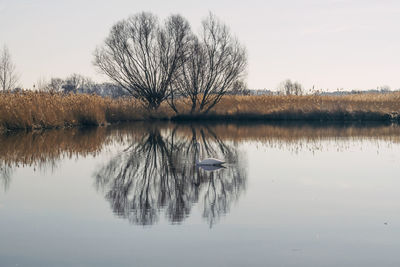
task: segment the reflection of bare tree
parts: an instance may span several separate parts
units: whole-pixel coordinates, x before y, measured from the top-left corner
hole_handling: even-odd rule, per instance
[[[245,186],[246,179],[243,179],[242,173],[240,169],[236,168],[228,168],[226,169],[222,169],[217,172],[211,172],[208,181],[204,186],[205,188],[205,192],[203,198],[204,207],[203,208],[203,217],[206,218],[211,227],[222,215],[228,214],[231,203],[238,199],[241,192]]]
[[[215,188],[223,190],[218,184],[218,178],[230,178],[222,183],[226,186],[230,182],[246,181],[244,179],[234,178],[236,170],[240,175],[240,168],[236,166],[237,152],[232,144],[246,142],[258,142],[264,146],[298,153],[305,151],[319,152],[327,147],[327,143],[332,143],[338,150],[347,150],[350,144],[356,140],[360,142],[360,149],[366,140],[369,147],[373,142],[378,147],[383,145],[400,144],[400,127],[396,125],[379,125],[374,124],[362,125],[310,124],[289,123],[285,124],[261,123],[229,124],[211,124],[194,127],[157,122],[157,128],[149,128],[149,123],[143,122],[107,127],[21,132],[9,132],[0,134],[0,188],[9,188],[14,170],[23,167],[30,167],[37,171],[49,172],[54,170],[66,159],[96,156],[117,145],[130,146],[115,159],[115,170],[109,170],[109,176],[99,172],[105,180],[104,190],[110,189],[112,179],[118,168],[128,167],[132,173],[125,173],[124,177],[138,176],[145,168],[143,162],[147,163],[146,174],[150,181],[159,181],[162,174],[170,180],[162,178],[165,185],[157,185],[162,189],[169,185],[168,190],[163,194],[171,194],[171,187],[175,190],[172,196],[164,196],[159,208],[164,210],[169,209],[166,213],[171,221],[180,223],[190,212],[191,204],[201,200],[201,205],[212,198],[205,199],[206,185],[210,182],[216,183]],[[216,171],[212,173],[197,169],[193,164],[198,154],[200,159],[208,156],[225,159],[230,163],[229,168]],[[209,209],[210,213],[204,213],[205,218],[219,218]],[[134,168],[122,165],[127,163],[140,165]],[[201,142],[201,151],[196,147],[195,142]],[[157,216],[160,211],[156,209],[153,215]],[[182,198],[171,201],[176,195]],[[149,158],[145,160],[144,155],[150,154]],[[229,192],[228,197],[236,195]],[[242,188],[239,184],[233,188]],[[209,208],[217,206],[204,205]],[[221,207],[216,211],[223,211]],[[129,156],[133,157],[130,163]],[[214,190],[213,184],[209,187]],[[223,192],[215,195],[224,195]],[[155,204],[160,200],[155,199]],[[157,207],[153,204],[149,207]],[[133,195],[132,190],[128,193]]]
[[[246,178],[244,171],[238,164],[238,153],[234,146],[226,144],[219,139],[209,128],[190,128],[191,136],[178,127],[163,132],[156,127],[150,127],[148,131],[139,142],[134,143],[114,158],[95,174],[97,188],[104,191],[105,197],[111,204],[113,211],[120,216],[128,219],[132,223],[144,225],[153,224],[158,220],[160,212],[164,210],[169,222],[178,223],[184,220],[190,213],[194,203],[203,202],[203,215],[212,226],[219,217],[227,213],[231,204],[239,197],[240,193],[245,188]],[[196,159],[199,155],[225,158],[229,163],[228,167],[213,171],[209,171],[198,168],[195,164]],[[200,152],[196,144],[199,140],[202,144]]]
[[[1,184],[6,192],[9,187],[11,181],[11,177],[13,170],[9,165],[5,165],[1,166],[0,164],[0,184]]]

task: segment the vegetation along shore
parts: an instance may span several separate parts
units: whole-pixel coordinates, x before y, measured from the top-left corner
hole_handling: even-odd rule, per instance
[[[295,121],[357,121],[400,122],[400,93],[378,94],[359,94],[340,96],[319,96],[315,95],[297,96],[293,95],[285,96],[234,96],[228,95],[221,99],[210,112],[204,113],[191,112],[190,105],[187,105],[188,99],[181,99],[174,105],[181,111],[177,113],[165,102],[156,110],[149,110],[139,101],[133,98],[122,98],[114,99],[95,95],[81,94],[65,94],[27,91],[16,93],[0,93],[0,128],[4,130],[58,128],[64,128],[78,126],[95,126],[128,121],[161,120],[234,120]]]
[[[371,93],[340,95],[324,95],[313,89],[307,94],[300,83],[289,80],[282,82],[276,95],[251,95],[246,83],[247,65],[247,52],[245,47],[231,31],[228,26],[211,13],[202,20],[199,32],[192,31],[190,23],[182,15],[172,15],[161,21],[156,14],[141,12],[118,22],[111,28],[107,37],[95,50],[93,63],[97,70],[108,78],[108,82],[99,84],[81,75],[73,74],[65,79],[53,78],[49,82],[41,81],[29,91],[23,90],[18,86],[18,76],[6,46],[0,53],[0,127],[2,131],[22,129],[66,128],[77,126],[95,126],[128,121],[161,120],[186,121],[211,120],[219,121],[248,120],[279,121],[347,121],[399,122],[400,91],[392,92],[386,87],[381,87],[380,93]]]

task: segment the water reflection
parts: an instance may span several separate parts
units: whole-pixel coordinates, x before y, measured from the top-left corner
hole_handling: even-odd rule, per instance
[[[22,131],[0,134],[0,185],[5,191],[9,188],[14,170],[21,167],[32,167],[34,171],[40,171],[44,172],[56,170],[63,160],[74,158],[83,158],[89,156],[95,157],[104,151],[107,147],[111,147],[117,144],[122,144],[132,140],[143,134],[141,126],[133,129],[132,125],[122,127],[77,128],[60,130],[31,131],[27,132]]]
[[[230,207],[238,198],[245,188],[247,177],[242,162],[238,161],[239,154],[235,145],[230,142],[223,142],[209,127],[177,126],[166,129],[161,129],[156,126],[148,126],[146,134],[138,141],[131,144],[97,172],[95,176],[97,188],[103,192],[110,203],[114,213],[126,219],[135,224],[146,225],[153,224],[158,221],[160,213],[164,212],[168,220],[173,223],[180,223],[189,215],[194,203],[202,203],[203,216],[211,227],[219,218],[228,212]],[[207,167],[200,168],[195,165],[196,159],[200,156],[224,158],[228,163],[227,168]],[[197,142],[202,143],[200,150]]]
[[[206,171],[210,171],[210,172],[225,168],[227,168],[221,165],[200,165],[199,168],[202,169]]]
[[[7,165],[11,167],[26,166],[32,166],[48,168],[64,158],[68,158],[81,156],[85,157],[89,155],[95,156],[99,154],[105,144],[109,142],[106,128],[86,128],[82,129],[76,128],[75,129],[21,132],[11,133],[0,135],[0,158],[1,166]]]
[[[362,140],[376,141],[378,145],[382,141],[387,145],[400,142],[400,127],[396,125],[322,125],[288,124],[284,125],[262,124],[202,124],[192,125],[165,123],[137,123],[133,124],[87,129],[76,129],[11,133],[0,135],[0,189],[6,191],[12,186],[12,176],[18,168],[28,166],[41,171],[55,171],[67,159],[75,158],[96,157],[114,147],[123,147],[113,158],[94,171],[93,176],[96,189],[101,192],[109,203],[113,212],[135,224],[144,225],[155,224],[163,215],[172,223],[179,223],[189,216],[194,206],[200,209],[203,217],[211,226],[227,213],[246,188],[247,176],[245,169],[245,158],[238,148],[239,144],[244,145],[248,142],[255,142],[268,148],[276,148],[288,150],[294,153],[306,150],[310,150],[316,153],[325,147],[328,142],[333,142],[337,149],[346,150],[349,143],[359,142],[362,148]],[[228,162],[225,168],[207,166],[195,167],[196,158],[220,157]],[[195,144],[201,142],[200,147]]]
[[[8,134],[0,134],[0,184],[5,191],[9,188],[11,181],[12,174],[16,168],[27,166],[33,167],[35,171],[38,170],[45,172],[49,170],[55,170],[62,159],[76,157],[85,157],[89,155],[95,156],[99,154],[106,143],[110,143],[107,137],[107,132],[106,128],[88,128],[84,129],[74,128],[76,129],[60,130],[38,131],[7,133]]]
[[[6,192],[8,188],[9,188],[11,180],[12,173],[14,169],[7,165],[2,165],[4,166],[0,166],[0,184],[3,186],[1,186]]]

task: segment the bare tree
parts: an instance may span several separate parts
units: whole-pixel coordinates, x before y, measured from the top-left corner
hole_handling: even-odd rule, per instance
[[[286,80],[280,84],[279,89],[280,92],[286,95],[302,95],[303,93],[303,89],[301,84],[297,82],[293,82],[289,79]]]
[[[48,85],[49,83],[46,78],[42,76],[41,78],[40,76],[36,83],[36,89],[42,92],[47,92],[48,90]]]
[[[2,51],[0,51],[0,88],[4,91],[10,91],[16,87],[18,82],[18,76],[15,69],[15,65],[13,63],[11,59],[11,56],[7,47],[5,46],[4,46]]]
[[[179,91],[180,95],[187,97],[191,100],[191,112],[197,111],[206,113],[217,104],[226,93],[233,89],[236,82],[242,78],[245,73],[247,62],[247,57],[245,48],[240,44],[236,38],[232,36],[228,27],[217,19],[212,13],[202,23],[202,31],[200,39],[193,37],[189,49],[188,58],[178,74],[174,87]],[[176,108],[174,104],[175,98],[172,97],[172,106]]]
[[[49,83],[48,83],[47,87],[50,92],[60,92],[62,91],[62,87],[64,84],[64,80],[60,78],[51,78]]]
[[[380,91],[382,93],[386,93],[391,91],[391,90],[390,86],[386,85],[382,85],[384,86],[377,87],[378,91]]]
[[[247,84],[242,80],[237,80],[232,86],[232,88],[230,92],[229,90],[229,94],[236,95],[250,95],[250,90],[248,88]]]
[[[77,93],[78,91],[78,89],[82,88],[89,80],[89,79],[79,74],[72,74],[72,75],[67,78],[66,78],[65,82],[62,86],[64,93]]]
[[[95,51],[94,65],[115,82],[124,88],[134,97],[141,100],[150,109],[157,109],[163,101],[167,99],[170,93],[170,86],[174,79],[176,70],[183,64],[185,56],[185,51],[190,35],[190,27],[187,21],[182,17],[178,15],[171,15],[161,27],[155,15],[143,12],[127,19],[119,22],[113,26],[109,35],[104,44]]]

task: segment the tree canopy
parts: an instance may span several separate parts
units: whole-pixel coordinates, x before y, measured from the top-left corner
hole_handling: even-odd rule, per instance
[[[192,111],[208,112],[225,94],[234,88],[235,83],[242,79],[247,65],[247,58],[245,49],[231,33],[228,27],[211,14],[203,20],[201,33],[197,36],[193,33],[187,20],[180,15],[171,15],[161,23],[154,14],[142,12],[119,22],[114,25],[105,41],[94,53],[94,65],[113,81],[125,89],[134,97],[141,100],[148,109],[156,109],[166,100],[175,111],[179,112],[176,103],[177,99],[184,97],[188,98]]]

